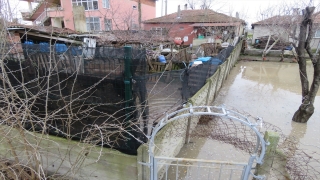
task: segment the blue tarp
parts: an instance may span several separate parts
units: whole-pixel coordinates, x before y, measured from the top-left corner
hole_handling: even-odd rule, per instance
[[[55,45],[55,49],[57,53],[63,53],[67,51],[68,49],[68,47],[64,44],[56,43]]]
[[[196,61],[202,61],[203,63],[208,61],[213,57],[201,57],[195,60]]]
[[[40,52],[50,52],[50,47],[49,43],[45,42],[41,42],[40,44],[39,42],[40,48]]]
[[[212,58],[211,62],[210,60],[211,64],[217,65],[221,65],[222,64],[222,60],[221,60],[217,58]]]
[[[197,61],[201,61],[203,64],[207,64],[207,63],[215,65],[219,65],[222,64],[223,61],[218,58],[214,57],[201,57],[197,59],[192,62],[191,62],[189,66],[192,66],[194,62]]]

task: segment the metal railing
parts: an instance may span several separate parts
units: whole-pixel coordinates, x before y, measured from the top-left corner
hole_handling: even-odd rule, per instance
[[[252,122],[245,116],[234,111],[227,109],[223,107],[207,106],[197,106],[193,107],[190,103],[189,107],[181,109],[172,113],[168,114],[155,126],[149,139],[149,145],[148,149],[149,157],[149,162],[144,164],[150,167],[150,180],[155,180],[162,176],[167,170],[166,169],[176,161],[180,159],[178,158],[166,157],[164,158],[155,154],[155,147],[157,146],[155,142],[155,138],[157,134],[162,128],[168,124],[181,119],[187,119],[192,116],[198,116],[207,115],[211,116],[224,117],[231,120],[242,124],[243,125],[248,127],[256,136],[256,143],[254,151],[250,155],[248,162],[241,172],[242,172],[241,176],[237,176],[238,179],[244,180],[248,180],[250,176],[259,179],[264,179],[264,176],[255,176],[252,172],[254,164],[262,164],[266,149],[266,145],[270,144],[265,141],[262,135],[257,128],[261,123],[256,122]],[[159,163],[160,158],[169,161],[169,164],[163,163]],[[231,162],[221,162],[219,163],[225,166]],[[203,162],[205,161],[194,159],[193,162]],[[186,138],[188,138],[189,134],[187,131]],[[241,163],[232,163],[235,164],[243,164]],[[211,161],[214,162],[220,162],[218,161]],[[222,171],[221,167],[219,171]],[[224,118],[220,120],[225,120]],[[232,177],[232,173],[230,176]],[[186,130],[189,131],[189,129]]]
[[[45,9],[44,12],[42,12],[40,16],[37,18],[36,18],[35,22],[36,24],[41,26],[41,24],[42,26],[47,19],[48,19],[47,12]]]
[[[156,170],[159,164],[159,166],[165,165],[165,172],[162,179],[166,180],[169,179],[190,179],[194,180],[199,179],[203,180],[208,179],[208,180],[215,179],[230,179],[228,180],[243,178],[245,174],[247,167],[247,163],[238,163],[227,161],[221,161],[209,160],[197,159],[179,158],[159,157],[155,157],[154,165]],[[156,171],[153,178],[157,180],[158,175]]]

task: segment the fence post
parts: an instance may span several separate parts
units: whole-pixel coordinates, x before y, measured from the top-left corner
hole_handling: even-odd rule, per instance
[[[209,83],[208,91],[206,101],[206,105],[209,106],[209,104],[213,102],[210,102],[211,92],[212,85],[213,83],[211,77],[207,79],[207,83]]]
[[[191,124],[192,116],[189,116],[188,118],[187,127],[185,140],[185,144],[188,144],[190,140],[190,132]],[[190,107],[192,107],[194,105],[190,103],[189,106]],[[193,110],[191,110],[190,113],[193,114]]]
[[[132,75],[131,71],[132,53],[132,47],[130,46],[125,46],[124,48],[125,74],[124,80],[125,90],[125,115],[126,113],[125,122],[125,128],[127,131],[131,131],[130,122],[129,122],[130,120],[132,103]],[[127,135],[128,140],[126,142],[129,146],[130,148],[131,146],[131,139],[130,135]]]
[[[129,102],[132,98],[132,75],[131,70],[132,52],[132,47],[130,46],[125,46],[124,49],[125,55],[124,53],[125,67],[125,76],[124,80],[125,88],[125,105],[127,109],[130,105]]]
[[[218,73],[216,83],[216,85],[214,93],[214,97],[217,97],[217,92],[218,92],[220,87],[217,86],[219,86],[219,82],[220,78],[221,67],[219,65],[218,71],[217,69]]]
[[[272,167],[274,159],[275,159],[277,146],[280,138],[278,133],[270,131],[266,131],[265,135],[264,136],[264,140],[269,143],[269,144],[266,149],[265,155],[263,160],[263,164],[257,164],[255,173],[253,173],[257,176],[265,175],[269,174],[270,170]]]
[[[223,71],[223,75],[222,82],[224,82],[227,78],[228,73],[229,61],[230,61],[229,58],[227,58],[225,64],[226,62],[224,73]]]

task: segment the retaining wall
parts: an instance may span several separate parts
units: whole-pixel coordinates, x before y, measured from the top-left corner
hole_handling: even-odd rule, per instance
[[[36,160],[40,162],[42,168],[46,174],[59,174],[63,176],[56,179],[99,180],[111,179],[114,180],[137,179],[137,156],[127,155],[118,151],[107,148],[99,147],[92,145],[49,135],[34,133],[27,131],[18,131],[17,129],[6,126],[0,126],[0,137],[10,137],[10,139],[1,139],[0,148],[0,158],[14,160],[15,154],[20,161],[20,163],[27,164]],[[9,147],[15,147],[12,149]]]

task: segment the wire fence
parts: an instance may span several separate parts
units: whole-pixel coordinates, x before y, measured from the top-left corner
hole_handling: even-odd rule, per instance
[[[297,137],[285,135],[280,128],[272,124],[265,122],[262,123],[258,118],[248,115],[248,118],[253,122],[261,123],[259,130],[263,135],[265,132],[270,131],[278,133],[280,138],[275,152],[272,156],[267,158],[272,159],[272,163],[262,169],[268,179],[284,179],[307,180],[314,180],[320,178],[320,158],[319,147],[317,147],[313,150],[306,150],[304,145],[300,143]],[[221,119],[220,117],[210,116],[201,116],[199,122],[190,137],[194,142],[203,140],[203,138],[222,143],[223,144],[215,143],[219,147],[216,153],[217,154],[225,159],[230,158],[230,160],[235,161],[245,155],[242,152],[250,154],[254,152],[256,147],[257,139],[256,135],[249,128],[231,120]],[[211,149],[208,149],[205,156],[210,157],[216,147]],[[199,151],[198,147],[190,146],[195,149],[191,151]],[[223,145],[226,144],[233,146],[233,148]],[[203,147],[201,152],[205,151]],[[238,151],[237,155],[234,154]]]
[[[217,70],[219,66],[219,65],[223,64],[230,55],[234,48],[234,46],[228,46],[228,47],[220,51],[217,55],[212,57],[207,61],[206,61],[201,64],[194,66],[192,66],[185,71],[185,74],[183,84],[183,99],[186,100],[193,96],[196,92],[197,92],[206,84],[206,80],[214,74]]]
[[[146,75],[145,49],[133,49],[130,54],[131,62],[129,69],[131,75],[129,81],[135,82],[129,91],[131,97],[126,99],[125,72],[125,55],[124,48],[104,47],[80,49],[77,47],[66,47],[62,50],[52,46],[21,44],[24,58],[19,60],[15,54],[11,54],[4,60],[5,72],[8,78],[1,79],[4,92],[11,91],[10,88],[14,89],[18,94],[22,104],[33,102],[30,106],[33,116],[29,117],[22,122],[25,129],[41,132],[44,131],[50,134],[97,144],[117,149],[128,154],[136,154],[136,150],[142,143],[146,141],[145,135],[137,124],[137,106],[135,100],[139,96],[141,101],[137,102],[145,108],[146,94],[147,92],[145,82],[142,77]],[[10,106],[10,102],[4,102],[5,105]],[[109,139],[105,142],[103,139]],[[102,133],[104,137],[100,137]]]

